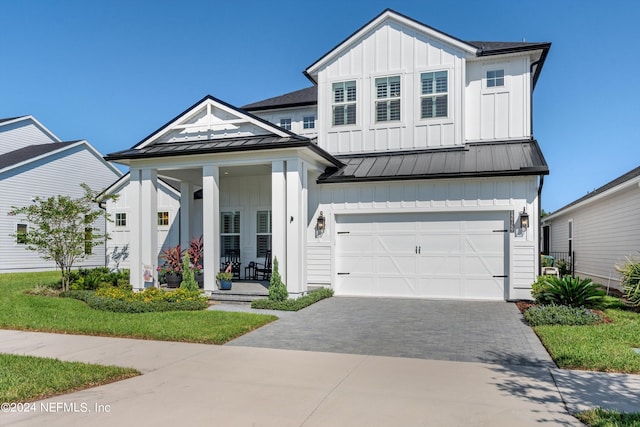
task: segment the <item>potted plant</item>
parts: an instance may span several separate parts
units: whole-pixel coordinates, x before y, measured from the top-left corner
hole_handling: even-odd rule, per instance
[[[164,280],[168,287],[173,288],[179,287],[182,280],[182,270],[181,249],[180,245],[173,247],[169,246],[161,251],[159,258],[165,261],[163,264],[157,268],[159,273],[164,276]]]
[[[202,269],[203,243],[201,235],[200,237],[192,239],[189,246],[189,249],[187,250],[194,273],[194,277],[200,288],[203,288],[204,276]]]
[[[231,271],[231,264],[223,271],[219,272],[216,276],[218,283],[218,288],[221,290],[230,290],[232,286],[232,280],[233,274]]]

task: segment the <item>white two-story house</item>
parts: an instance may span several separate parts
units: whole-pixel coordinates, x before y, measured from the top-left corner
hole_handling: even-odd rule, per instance
[[[130,248],[133,285],[142,288],[142,268],[158,265],[157,216],[158,176],[180,181],[180,236],[183,243],[202,233],[204,244],[205,290],[213,290],[221,256],[228,249],[240,250],[243,265],[263,259],[268,249],[279,260],[280,272],[292,296],[301,295],[316,286],[332,287],[338,295],[432,298],[511,299],[530,298],[530,288],[538,272],[540,191],[548,168],[532,130],[532,94],[551,44],[547,43],[463,41],[396,12],[387,9],[304,70],[312,87],[238,108],[213,97],[205,97],[133,147],[107,156],[111,160],[130,166]]]

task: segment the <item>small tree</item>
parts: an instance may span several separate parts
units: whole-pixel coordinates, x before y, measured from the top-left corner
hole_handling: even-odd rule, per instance
[[[193,291],[198,291],[198,285],[194,278],[194,273],[192,268],[190,264],[190,259],[189,254],[185,251],[183,258],[183,271],[182,275],[183,279],[180,285],[180,288],[185,290],[195,292]]]
[[[288,299],[288,293],[286,285],[282,281],[279,271],[278,260],[274,256],[272,274],[270,280],[269,295],[269,299],[275,301],[284,301]]]
[[[8,215],[23,215],[31,225],[25,233],[20,233],[20,239],[27,245],[27,249],[39,252],[41,257],[46,260],[53,260],[61,271],[63,289],[67,290],[69,286],[71,269],[75,263],[83,259],[92,252],[92,248],[103,243],[107,236],[94,226],[96,221],[103,216],[108,219],[105,212],[96,205],[95,200],[97,193],[91,190],[84,182],[81,186],[86,193],[78,198],[61,195],[46,198],[36,197],[32,205],[21,207],[12,206],[12,210]],[[110,199],[115,199],[115,196],[105,196]],[[15,233],[11,236],[17,237]]]

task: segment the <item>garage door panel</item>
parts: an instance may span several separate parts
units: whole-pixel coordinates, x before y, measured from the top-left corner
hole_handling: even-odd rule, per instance
[[[337,230],[343,232],[337,236],[336,247],[337,265],[350,274],[336,277],[336,294],[356,295],[452,298],[504,299],[505,278],[497,277],[505,275],[507,237],[502,231],[507,225],[508,214],[496,212],[481,213],[439,213],[417,214],[354,215],[345,220],[347,215],[337,216]]]

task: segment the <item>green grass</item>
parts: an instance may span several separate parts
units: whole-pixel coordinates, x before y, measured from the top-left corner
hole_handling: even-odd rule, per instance
[[[27,402],[87,388],[113,382],[141,374],[135,369],[74,362],[65,362],[55,359],[5,354],[0,354],[0,403]]]
[[[28,295],[24,292],[38,285],[55,283],[59,278],[59,273],[47,272],[45,273],[14,273],[0,274],[0,328],[63,333],[124,337],[170,341],[222,344],[273,321],[278,317],[269,315],[215,311],[186,311],[139,313],[134,314],[99,311],[90,308],[84,303],[75,299]]]
[[[621,413],[613,411],[604,410],[600,408],[595,409],[583,412],[576,415],[579,420],[591,427],[640,427],[640,413]]]
[[[533,328],[553,359],[560,368],[608,372],[640,373],[640,355],[634,352],[631,348],[640,348],[640,313],[624,309],[622,304],[614,298],[608,297],[605,304],[604,315],[613,322],[584,326],[563,326],[557,325],[537,326]]]

